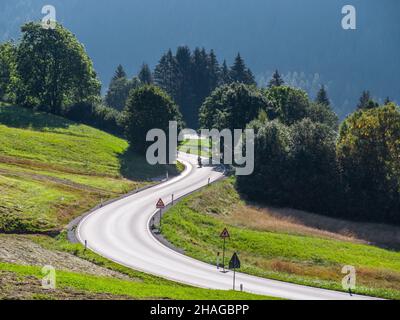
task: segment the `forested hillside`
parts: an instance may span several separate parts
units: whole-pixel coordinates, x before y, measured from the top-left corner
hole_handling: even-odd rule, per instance
[[[175,0],[126,1],[122,0],[113,1],[111,10],[109,1],[88,0],[84,1],[71,0],[67,1],[55,0],[51,2],[57,9],[57,19],[65,26],[74,32],[85,45],[103,84],[103,94],[117,64],[123,64],[130,76],[137,74],[144,61],[153,68],[158,62],[161,55],[169,48],[173,49],[181,45],[214,49],[217,56],[232,64],[237,52],[241,52],[260,84],[265,84],[274,70],[279,69],[289,84],[303,87],[313,96],[321,83],[327,85],[336,111],[342,117],[354,110],[361,91],[369,89],[376,100],[382,100],[388,96],[399,103],[399,85],[400,62],[398,58],[400,22],[398,15],[400,11],[400,2],[396,0],[377,1],[371,0],[354,0],[350,3],[357,8],[357,31],[344,31],[341,27],[341,8],[349,2],[342,0],[321,1],[317,0],[292,0],[276,1],[270,0],[236,1],[234,6],[230,0],[213,1]],[[29,20],[41,20],[41,9],[45,2],[40,0],[2,0],[0,4],[0,41],[18,37],[20,25]]]

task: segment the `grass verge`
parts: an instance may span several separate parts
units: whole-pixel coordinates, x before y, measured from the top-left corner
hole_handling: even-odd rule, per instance
[[[234,188],[234,179],[229,179],[203,189],[180,202],[166,214],[163,223],[163,234],[172,244],[183,249],[187,255],[211,264],[216,264],[216,254],[222,250],[222,242],[219,235],[224,227],[228,227],[231,237],[227,243],[227,253],[228,259],[234,251],[238,252],[242,262],[242,272],[259,276],[311,286],[342,291],[341,280],[344,276],[341,272],[343,265],[354,265],[357,271],[357,293],[393,299],[400,299],[400,253],[361,243],[357,240],[292,223],[276,220],[271,224],[265,223],[268,218],[259,214],[260,224],[265,224],[265,228],[257,227],[257,221],[248,221],[236,219],[235,217],[246,217],[246,211],[250,215],[255,209],[242,201]]]
[[[67,253],[77,259],[85,260],[99,267],[107,269],[115,273],[114,276],[97,275],[97,274],[60,269],[56,271],[56,290],[41,290],[41,280],[43,276],[40,265],[23,265],[4,262],[0,262],[0,274],[2,279],[6,279],[4,284],[0,290],[0,298],[7,299],[13,298],[20,299],[190,299],[235,300],[258,299],[273,299],[268,297],[239,292],[230,291],[202,289],[180,284],[130,269],[108,260],[90,251],[85,251],[81,244],[72,244],[67,241],[65,233],[61,233],[58,237],[52,238],[42,235],[36,235],[24,236],[24,243],[31,241],[41,246],[49,254],[59,252]],[[64,256],[65,260],[73,258]],[[76,263],[82,265],[81,270],[86,264]]]

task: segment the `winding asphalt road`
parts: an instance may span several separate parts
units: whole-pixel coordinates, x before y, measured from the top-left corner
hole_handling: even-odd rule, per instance
[[[199,287],[214,289],[232,289],[232,272],[222,273],[214,266],[199,261],[179,253],[167,247],[154,238],[148,227],[150,220],[156,211],[155,205],[158,199],[162,198],[165,204],[170,203],[172,193],[176,199],[200,188],[206,185],[209,179],[214,182],[224,174],[213,167],[197,168],[197,158],[186,154],[180,154],[178,159],[186,165],[186,169],[181,175],[163,183],[112,203],[99,209],[82,219],[77,229],[77,237],[83,243],[87,239],[88,248],[101,255],[116,262],[131,268],[175,281]],[[236,272],[236,282],[238,287],[242,283],[244,291],[259,294],[289,299],[312,300],[321,300],[332,299],[336,300],[361,299],[373,299],[365,296],[354,296],[344,293],[309,287],[256,277]]]

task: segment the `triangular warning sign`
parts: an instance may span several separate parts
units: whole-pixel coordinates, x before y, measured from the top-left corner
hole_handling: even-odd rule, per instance
[[[165,205],[161,198],[160,198],[157,203],[156,206],[156,208],[160,209],[165,208]]]
[[[223,238],[229,238],[230,236],[228,231],[227,228],[223,228],[225,229],[221,232],[220,237]]]
[[[229,263],[229,269],[240,269],[241,264],[239,259],[237,253],[235,252],[232,257]]]

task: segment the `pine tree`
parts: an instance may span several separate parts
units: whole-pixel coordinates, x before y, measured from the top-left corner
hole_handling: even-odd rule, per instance
[[[138,72],[138,77],[140,81],[144,84],[152,84],[153,82],[153,78],[152,73],[148,65],[144,63],[143,64],[139,73]]]
[[[208,67],[208,56],[204,48],[200,49],[196,48],[193,53],[192,62],[193,67],[192,72],[193,84],[195,96],[195,101],[196,105],[200,106],[204,99],[208,94],[209,90]]]
[[[359,103],[357,107],[358,109],[362,109],[365,108],[370,100],[370,92],[368,91],[363,91],[363,92],[359,100]]]
[[[240,54],[239,52],[235,59],[235,61],[230,71],[230,76],[232,81],[246,84],[251,85],[255,85],[256,83],[253,75],[249,68],[246,67],[245,63]]]
[[[284,83],[284,81],[278,71],[277,69],[272,76],[272,78],[269,82],[268,86],[269,88],[282,86]]]
[[[192,68],[192,57],[191,50],[186,46],[181,46],[177,48],[175,57],[177,62],[178,71],[177,86],[177,91],[176,95],[175,100],[179,107],[188,125],[189,126],[193,126],[194,122],[191,118],[198,113],[194,109],[194,101],[193,103],[194,95],[193,89]]]
[[[322,85],[317,94],[317,96],[315,102],[316,102],[323,105],[329,106],[330,104],[330,100],[329,100],[327,92],[324,85]]]
[[[387,105],[391,103],[393,101],[388,97],[386,97],[384,101],[384,105]]]
[[[105,97],[105,101],[106,105],[110,107],[122,111],[125,105],[128,95],[131,88],[135,87],[135,83],[128,80],[126,73],[122,65],[118,65],[118,66],[110,82],[110,84]]]
[[[173,55],[171,50],[167,50],[169,51],[163,55],[155,69],[154,74],[154,81],[156,85],[163,89],[175,100],[177,92],[178,74],[179,73],[177,63],[175,58]]]
[[[120,64],[119,64],[116,70],[112,79],[113,80],[121,79],[122,78],[126,78],[127,76],[127,75],[122,65]]]
[[[222,85],[229,84],[232,82],[230,76],[230,71],[227,65],[226,60],[224,60],[222,66],[220,73],[219,81],[219,85]]]
[[[219,84],[220,71],[220,67],[216,56],[213,50],[211,50],[208,56],[208,66],[209,86],[208,90],[210,94]]]
[[[359,100],[359,103],[357,107],[359,110],[364,109],[371,109],[379,106],[379,104],[374,101],[371,97],[370,93],[368,90],[364,90]]]

